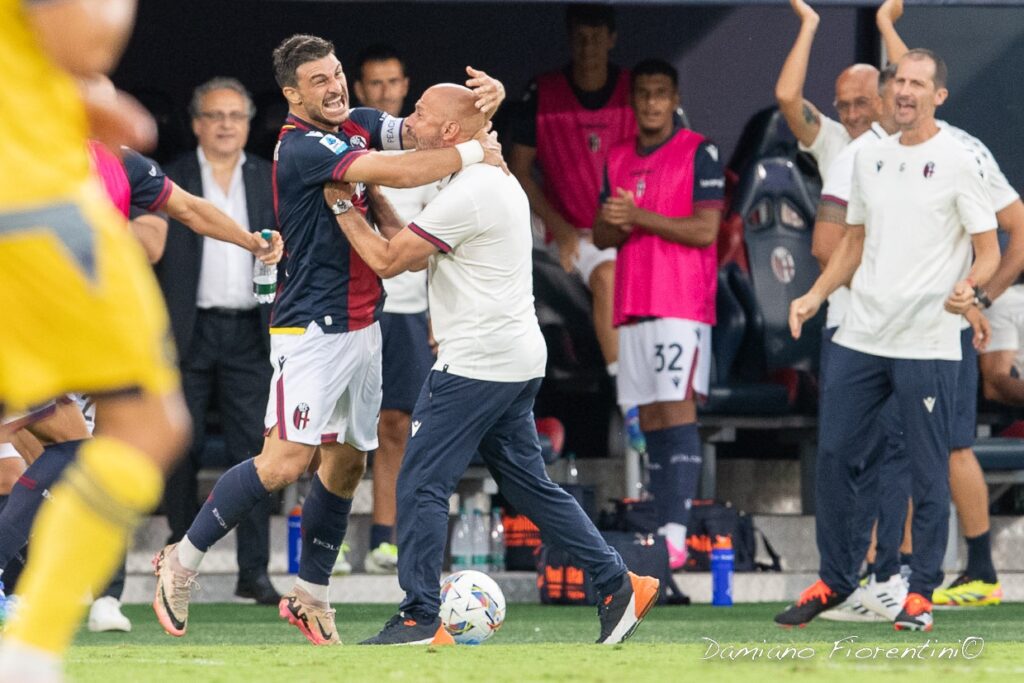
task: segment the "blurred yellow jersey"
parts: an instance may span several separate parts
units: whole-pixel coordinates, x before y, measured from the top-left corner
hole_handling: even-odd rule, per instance
[[[76,84],[69,75],[55,65],[43,51],[29,22],[26,0],[0,0],[0,139],[0,211],[29,206],[57,198],[73,195],[90,174],[86,146],[88,125]]]

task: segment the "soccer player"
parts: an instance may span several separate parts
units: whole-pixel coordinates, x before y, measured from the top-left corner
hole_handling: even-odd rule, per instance
[[[382,301],[380,280],[351,247],[337,227],[321,191],[325,182],[338,181],[355,185],[354,203],[365,207],[364,182],[407,188],[435,181],[480,161],[502,165],[500,147],[488,140],[487,149],[477,140],[468,140],[456,149],[423,150],[393,157],[367,149],[401,149],[404,140],[403,121],[375,109],[349,109],[348,84],[331,42],[301,33],[285,39],[273,52],[275,77],[290,107],[274,156],[275,205],[287,255],[281,266],[271,329],[271,359],[274,369],[265,421],[266,437],[262,453],[231,468],[222,476],[181,542],[164,548],[156,558],[158,580],[153,607],[162,626],[171,636],[185,635],[191,590],[204,553],[271,493],[299,479],[319,447],[321,462],[305,501],[302,518],[303,543],[298,580],[279,605],[280,614],[317,646],[340,643],[329,599],[329,579],[346,529],[354,491],[365,469],[365,452],[377,447],[377,420],[381,399],[381,343],[378,319]],[[481,111],[492,113],[503,97],[503,86],[481,72],[470,71]]]
[[[915,510],[912,530],[919,546],[912,560],[909,593],[894,623],[897,629],[931,630],[932,622],[931,592],[939,585],[948,518],[948,450],[956,400],[956,380],[961,353],[957,320],[973,303],[976,287],[986,283],[999,265],[995,218],[977,161],[952,135],[935,124],[934,111],[947,98],[945,63],[928,50],[911,50],[899,61],[895,78],[896,118],[902,134],[866,145],[856,154],[846,234],[822,275],[808,293],[791,303],[790,324],[794,337],[834,288],[851,279],[851,306],[834,338],[822,403],[821,420],[828,425],[819,448],[817,538],[821,556],[820,579],[775,620],[782,626],[803,625],[825,610],[841,604],[855,589],[864,531],[848,522],[861,494],[854,480],[856,471],[878,466],[878,440],[885,436],[875,423],[885,400],[894,395],[903,421],[912,472]],[[905,255],[916,255],[909,265]]]
[[[614,249],[599,249],[593,245],[591,231],[598,208],[594,200],[600,193],[603,162],[611,146],[634,135],[636,125],[629,98],[629,72],[608,61],[617,38],[613,6],[601,4],[570,4],[565,13],[572,61],[568,66],[539,76],[529,87],[526,98],[527,112],[517,127],[509,165],[529,197],[532,211],[541,218],[566,272],[577,272],[593,295],[594,327],[610,376],[617,373],[618,335],[611,322],[614,293]],[[534,176],[535,163],[543,175],[543,184],[538,183]]]
[[[0,66],[5,76],[0,95],[0,121],[5,132],[0,157],[0,288],[5,294],[6,323],[0,329],[0,405],[16,412],[74,389],[94,393],[105,433],[84,443],[36,524],[36,548],[22,578],[23,606],[8,625],[0,651],[0,681],[41,683],[60,680],[59,665],[84,610],[81,595],[102,587],[117,566],[132,528],[159,500],[163,475],[182,451],[189,431],[167,334],[167,319],[156,284],[141,251],[90,173],[86,149],[87,111],[72,75],[90,78],[113,68],[128,37],[135,10],[132,0],[29,2],[5,0],[0,4]],[[108,106],[105,112],[130,124],[117,129],[131,132],[139,114]]]
[[[711,327],[714,323],[717,264],[715,242],[722,212],[724,177],[716,146],[697,133],[681,128],[673,119],[679,104],[677,69],[662,60],[647,60],[635,66],[632,72],[632,104],[639,127],[636,138],[613,145],[606,160],[603,205],[594,225],[594,241],[597,248],[617,247],[615,282],[614,322],[619,331],[620,361],[617,402],[624,407],[639,405],[640,426],[647,442],[649,478],[661,534],[665,536],[672,568],[682,567],[686,557],[686,532],[690,503],[697,493],[702,461],[696,418],[696,396],[706,396],[710,373]]]
[[[325,197],[336,206],[344,234],[371,269],[383,278],[429,266],[431,316],[439,346],[437,361],[422,388],[412,417],[412,430],[398,480],[399,582],[406,594],[399,611],[368,644],[453,644],[452,638],[440,624],[438,587],[448,526],[448,499],[473,456],[479,451],[506,499],[536,523],[544,536],[571,553],[589,571],[600,597],[601,644],[625,641],[658,597],[658,580],[628,573],[618,553],[608,546],[572,496],[550,481],[543,466],[532,408],[544,374],[547,353],[533,306],[529,200],[515,178],[478,164],[447,179],[437,197],[413,221],[388,240],[347,207],[335,188],[327,187]],[[473,138],[486,122],[473,105],[473,92],[447,83],[427,89],[406,121],[419,149],[449,149]]]
[[[397,571],[398,548],[394,543],[396,512],[395,493],[398,473],[410,430],[411,416],[419,390],[434,360],[429,326],[426,271],[404,273],[383,282],[386,298],[380,320],[383,344],[382,367],[382,401],[378,431],[379,445],[373,457],[373,505],[369,547],[365,566],[368,573],[393,573]],[[393,47],[380,45],[368,48],[360,54],[357,66],[359,77],[354,84],[355,94],[364,105],[381,110],[395,117],[400,117],[409,86],[403,59]],[[380,188],[403,221],[403,225],[417,215],[437,193],[436,183],[418,187],[400,189]]]

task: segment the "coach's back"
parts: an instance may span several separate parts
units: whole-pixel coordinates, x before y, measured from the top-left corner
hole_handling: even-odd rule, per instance
[[[493,166],[475,164],[442,181],[440,193],[415,220],[411,228],[436,245],[440,251],[429,259],[429,302],[433,332],[440,346],[435,369],[470,378],[491,381],[523,381],[545,375],[546,350],[536,317],[532,287],[532,236],[528,199],[516,179]]]

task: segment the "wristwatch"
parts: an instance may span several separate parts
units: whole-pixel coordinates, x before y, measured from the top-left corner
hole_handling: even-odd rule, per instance
[[[353,207],[353,203],[350,200],[339,199],[334,203],[332,204],[330,208],[335,215],[341,215],[347,212]]]

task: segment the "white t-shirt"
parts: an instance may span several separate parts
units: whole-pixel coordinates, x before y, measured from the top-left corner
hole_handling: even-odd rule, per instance
[[[834,339],[837,344],[866,353],[892,358],[961,360],[960,317],[946,312],[943,306],[955,283],[967,275],[972,257],[971,235],[995,229],[996,221],[979,163],[948,131],[941,130],[926,142],[911,146],[901,145],[898,135],[866,144],[856,153],[851,194],[847,210],[847,224],[865,226],[866,234],[862,260],[852,282],[850,308]]]
[[[989,149],[979,140],[961,129],[937,119],[938,128],[946,130],[972,154],[981,165],[993,211],[998,212],[1017,200],[1019,196],[1009,183]],[[821,201],[829,201],[844,207],[848,204],[852,181],[854,157],[857,151],[867,142],[890,136],[877,122],[872,125],[872,129],[849,144],[836,158],[828,172],[828,180],[822,188]],[[849,288],[841,287],[830,297],[826,325],[830,328],[839,326],[849,306]],[[960,324],[962,329],[970,326],[964,319]]]
[[[866,144],[889,136],[888,134],[876,121],[869,130],[851,142],[837,154],[825,176],[828,179],[824,182],[821,194],[821,201],[829,201],[845,208],[849,200],[856,152]],[[826,319],[826,328],[834,328],[840,324],[849,307],[850,292],[848,287],[843,286],[835,290],[828,300],[828,309]]]
[[[985,313],[991,325],[991,335],[985,353],[1004,351],[1015,351],[1014,366],[1018,372],[1024,375],[1024,324],[1024,285],[1016,285],[1008,288],[992,305]]]
[[[520,382],[544,376],[546,360],[545,343],[538,324],[534,304],[532,274],[532,238],[529,203],[517,180],[494,166],[477,163],[452,176],[426,208],[414,219],[409,228],[439,248],[429,261],[429,301],[433,331],[440,347],[434,368],[472,379],[505,382]]]
[[[384,313],[406,314],[422,313],[428,309],[427,284],[427,271],[412,272],[408,271],[382,281],[386,294]],[[398,188],[380,187],[382,192],[392,205],[403,222],[407,224],[424,209],[427,204],[437,195],[438,189],[436,182],[413,188]],[[383,154],[401,154],[406,153],[401,151],[390,151]]]
[[[836,157],[851,141],[850,135],[841,123],[824,115],[821,115],[819,132],[810,146],[805,146],[799,142],[799,150],[810,153],[817,163],[818,169],[823,182],[827,182],[831,166]]]

